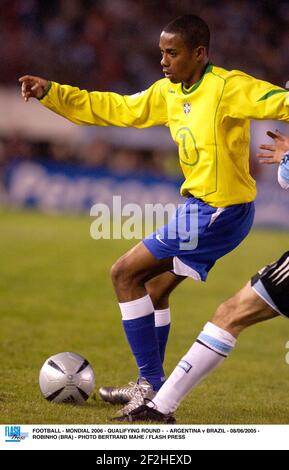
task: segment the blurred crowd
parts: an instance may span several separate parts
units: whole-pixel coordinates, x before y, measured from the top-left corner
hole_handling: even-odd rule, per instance
[[[91,90],[110,90],[125,94],[141,90],[162,76],[158,43],[160,30],[172,19],[181,14],[190,13],[198,14],[206,20],[211,30],[211,62],[229,69],[237,68],[281,86],[289,79],[287,75],[288,69],[287,52],[289,48],[289,15],[288,0],[183,0],[0,0],[0,48],[1,66],[0,85],[17,86],[17,77],[27,73],[34,74],[63,83],[67,83]],[[159,176],[179,175],[177,152],[162,152],[149,149],[145,151],[115,147],[106,141],[95,138],[79,148],[66,143],[34,141],[18,135],[0,136],[0,172],[6,162],[14,158],[32,159],[39,157],[62,163],[72,163],[111,170],[121,174],[149,174]]]
[[[33,141],[18,135],[12,135],[8,137],[0,138],[0,177],[1,171],[9,161],[20,160],[40,160],[59,164],[70,165],[78,165],[100,171],[105,170],[120,176],[145,176],[173,178],[178,178],[181,174],[178,158],[177,151],[144,150],[115,146],[111,144],[106,140],[95,138],[92,139],[85,144],[78,145],[67,142],[52,141]]]
[[[169,151],[155,150],[150,149],[142,150],[129,147],[122,147],[113,145],[106,140],[95,137],[86,143],[80,145],[72,144],[68,142],[50,141],[33,141],[19,135],[11,135],[7,137],[0,138],[0,179],[6,165],[9,161],[20,160],[40,160],[57,164],[72,165],[77,165],[94,170],[103,171],[108,171],[120,176],[143,176],[170,179],[183,179],[177,148]],[[255,157],[258,149],[252,142],[251,149],[250,171],[253,177],[258,178],[263,170]],[[262,133],[257,145],[264,141],[264,133]]]
[[[282,86],[287,79],[288,63],[285,59],[289,48],[289,36],[288,32],[289,18],[288,0],[190,0],[0,0],[0,43],[1,71],[0,82],[10,85],[16,84],[16,78],[26,73],[39,75],[63,83],[73,84],[87,89],[110,90],[126,93],[139,91],[161,76],[158,42],[160,30],[173,18],[183,13],[194,13],[203,17],[208,23],[212,32],[211,53],[211,61],[217,65],[229,68],[237,68]]]

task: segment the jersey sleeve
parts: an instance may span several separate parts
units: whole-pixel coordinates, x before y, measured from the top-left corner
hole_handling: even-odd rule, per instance
[[[132,95],[123,96],[112,92],[101,92],[95,91],[91,92],[67,85],[61,85],[55,82],[51,82],[51,86],[48,93],[40,100],[41,104],[58,114],[77,124],[86,125],[130,127],[143,128],[158,125],[168,125],[167,108],[164,91],[164,81],[163,79],[156,82],[149,88],[143,92]]]
[[[237,73],[226,79],[225,94],[225,101],[229,116],[238,119],[272,119],[281,120],[289,122],[289,91],[265,81],[259,80],[240,72],[239,74]]]
[[[283,189],[288,190],[289,188],[289,151],[287,152],[286,152],[283,158],[280,163],[278,170],[278,181],[280,185]]]

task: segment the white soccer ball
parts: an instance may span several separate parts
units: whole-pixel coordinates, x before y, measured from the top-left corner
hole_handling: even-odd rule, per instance
[[[88,361],[78,354],[70,352],[63,352],[47,358],[40,371],[39,380],[40,389],[44,397],[49,401],[61,403],[83,404],[90,396],[94,388],[94,373],[92,368]]]

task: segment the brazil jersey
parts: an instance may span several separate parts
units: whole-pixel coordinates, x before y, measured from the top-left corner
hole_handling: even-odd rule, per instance
[[[43,105],[77,124],[87,125],[131,127],[142,128],[158,125],[165,125],[169,127],[173,139],[178,146],[180,163],[185,179],[181,187],[181,194],[185,196],[194,196],[215,207],[220,207],[253,201],[256,195],[256,185],[249,171],[250,119],[272,119],[289,121],[289,98],[287,90],[250,76],[238,70],[229,71],[209,64],[200,80],[189,89],[185,89],[182,83],[174,84],[165,78],[158,81],[145,91],[125,97],[112,92],[91,92],[67,85],[62,85],[52,82],[49,91],[41,100]]]

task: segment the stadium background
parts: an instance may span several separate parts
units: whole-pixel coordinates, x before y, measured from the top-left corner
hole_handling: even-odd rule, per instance
[[[108,128],[78,127],[51,113],[32,100],[27,105],[21,99],[17,79],[27,73],[93,90],[110,90],[124,94],[139,92],[161,76],[158,36],[163,26],[176,15],[193,12],[202,16],[210,25],[212,37],[210,58],[212,62],[230,69],[236,68],[281,86],[288,80],[289,12],[287,1],[211,1],[53,0],[49,1],[1,0],[0,5],[0,51],[1,63],[0,86],[0,241],[1,251],[0,284],[1,345],[3,365],[0,375],[2,390],[0,394],[0,423],[107,423],[113,411],[94,397],[82,408],[51,405],[41,399],[37,382],[39,369],[47,356],[69,349],[87,357],[95,369],[97,385],[125,383],[135,377],[135,369],[122,332],[119,315],[109,277],[110,265],[136,242],[91,239],[89,210],[96,201],[111,204],[115,185],[124,202],[151,203],[179,202],[178,187],[181,177],[178,167],[176,149],[166,129],[158,128],[143,130]],[[258,182],[256,229],[239,248],[219,262],[205,286],[187,280],[172,297],[172,331],[165,365],[168,373],[190,345],[205,321],[209,319],[218,304],[242,286],[252,273],[288,248],[289,198],[276,184],[276,167],[260,167],[255,157],[259,144],[269,141],[265,136],[266,129],[288,131],[288,125],[274,122],[254,122],[252,126],[251,169]],[[232,357],[188,398],[178,412],[178,423],[289,423],[285,410],[288,405],[288,366],[285,361],[286,345],[289,335],[285,320],[278,319],[252,328],[245,333]]]

